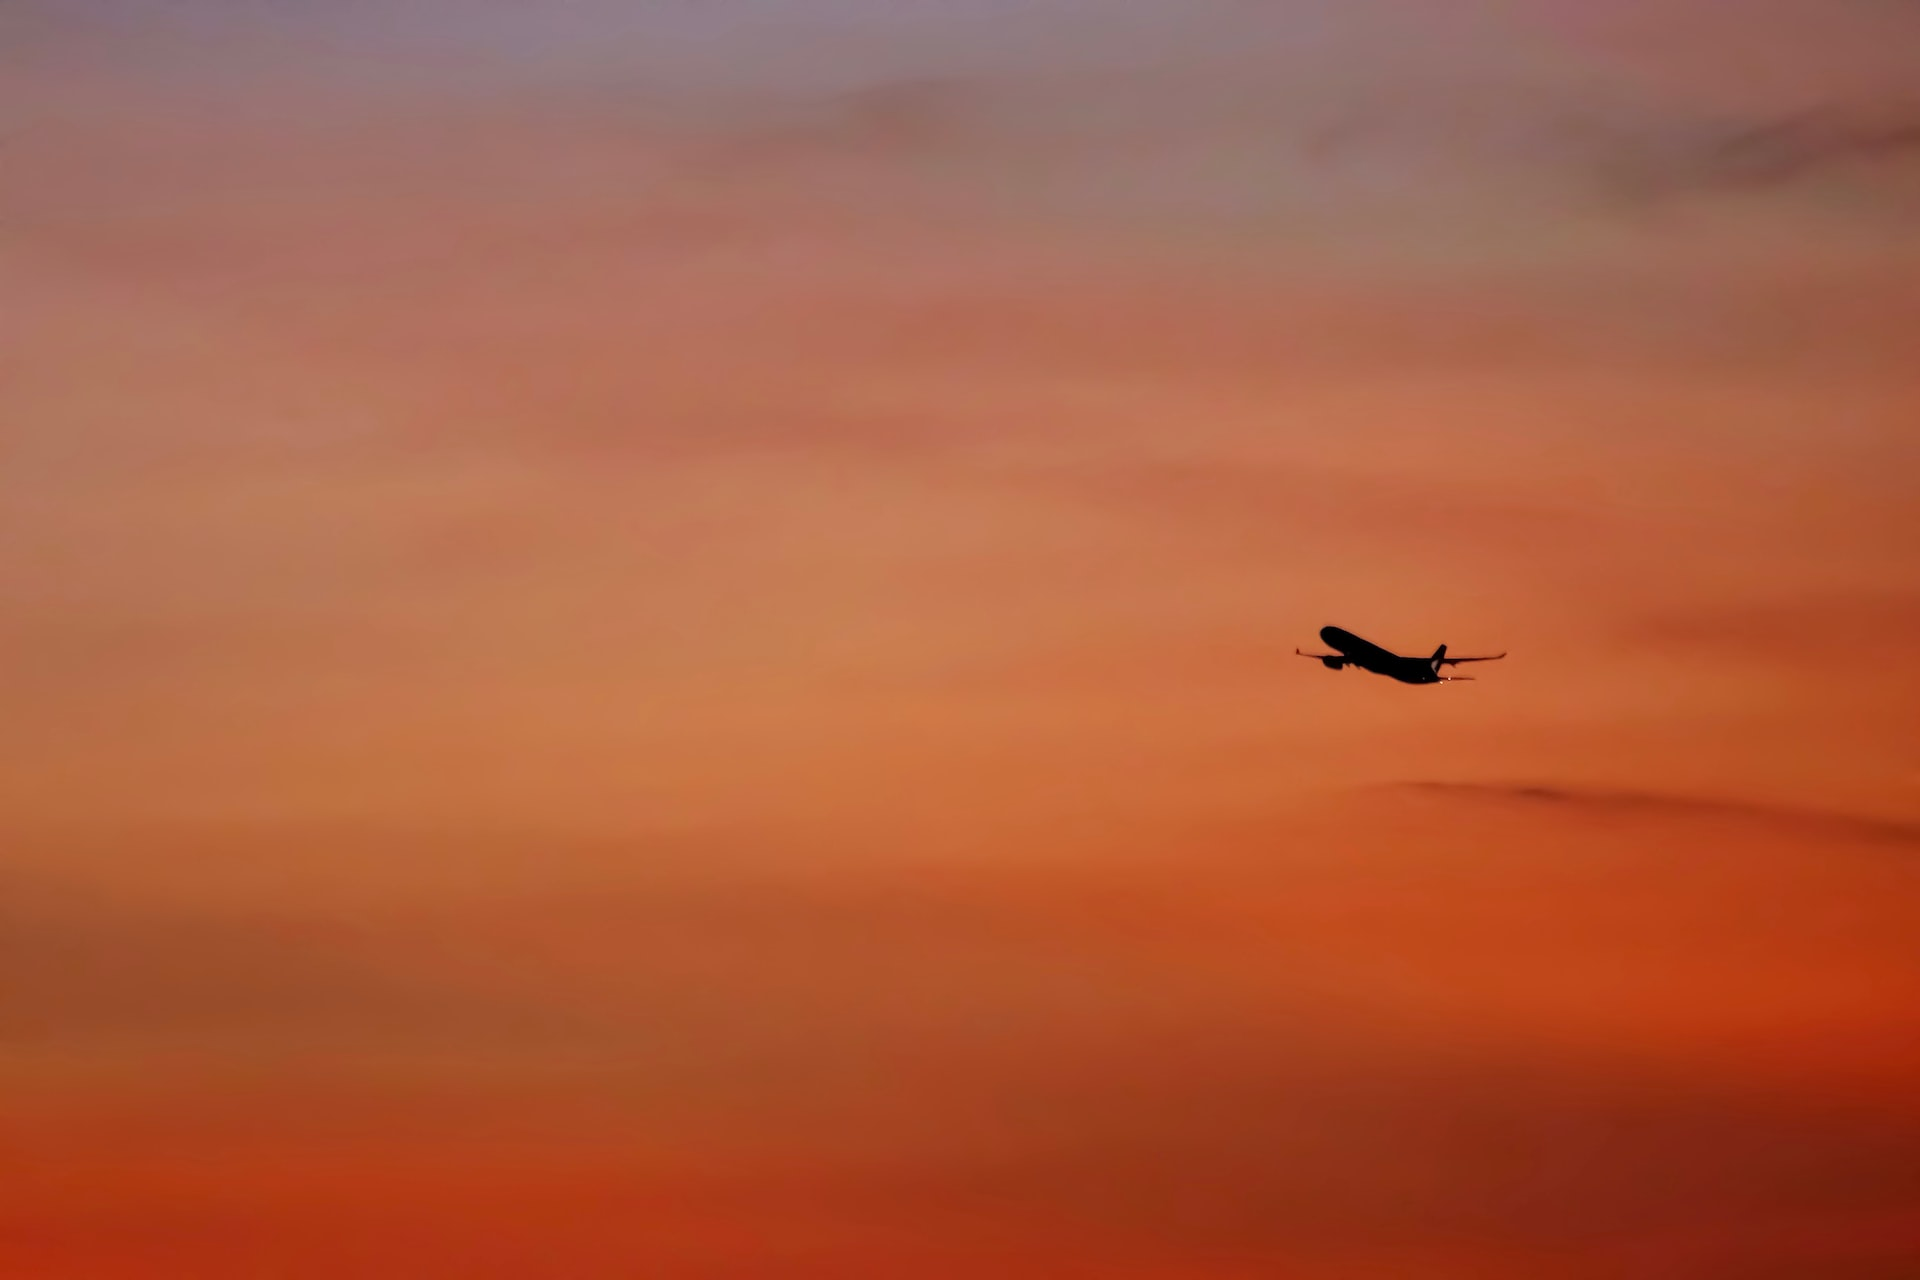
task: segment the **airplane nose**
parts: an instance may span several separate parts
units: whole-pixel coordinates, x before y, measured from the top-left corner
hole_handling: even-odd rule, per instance
[[[1320,629],[1319,634],[1321,641],[1330,646],[1337,645],[1342,634],[1339,628],[1331,626],[1326,626]]]

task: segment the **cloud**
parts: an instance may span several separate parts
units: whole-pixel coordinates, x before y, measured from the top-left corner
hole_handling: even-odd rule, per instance
[[[1632,791],[1592,790],[1534,783],[1489,783],[1419,780],[1388,784],[1394,789],[1470,799],[1517,802],[1623,815],[1722,817],[1757,823],[1794,834],[1920,847],[1920,822],[1909,822],[1719,798]]]
[[[996,1094],[1025,1127],[990,1129],[1004,1146],[998,1155],[919,1175],[933,1184],[1036,1204],[1137,1238],[1152,1249],[1264,1259],[1313,1259],[1331,1275],[1372,1255],[1444,1255],[1446,1241],[1533,1253],[1561,1262],[1627,1253],[1685,1221],[1697,1229],[1745,1219],[1769,1206],[1789,1219],[1816,1220],[1849,1202],[1891,1202],[1920,1139],[1910,1122],[1838,1121],[1820,1109],[1682,1082],[1640,1079],[1549,1060],[1501,1059],[1420,1048],[1299,1042],[1277,1026],[1265,1040],[1210,1042],[1204,1032],[1177,1047],[1126,1045],[1096,1073],[1062,1068],[1044,1087],[995,1085]]]
[[[1897,108],[1864,111],[1837,105],[1808,111],[1730,121],[1678,121],[1602,158],[1601,174],[1624,200],[1634,204],[1695,194],[1734,197],[1848,183],[1854,201],[1900,208],[1912,203],[1912,180],[1920,176],[1920,114]]]
[[[1396,166],[1409,181],[1496,182],[1504,177],[1522,179],[1541,197],[1585,200],[1595,208],[1628,214],[1689,194],[1729,199],[1848,182],[1856,204],[1902,207],[1913,198],[1909,180],[1920,174],[1920,112],[1898,103],[1862,107],[1838,102],[1810,110],[1735,113],[1642,98],[1623,92],[1577,94],[1557,85],[1492,84],[1381,91],[1369,101],[1328,112],[1293,142],[1279,144],[1334,174],[1374,166]]]
[[[905,160],[953,151],[1004,133],[1009,121],[992,119],[1023,97],[1019,89],[1003,90],[991,82],[961,77],[906,77],[823,95],[793,98],[737,113],[732,128],[721,128],[708,146],[700,148],[701,132],[686,135],[695,163],[722,167],[851,156],[885,160]]]
[[[1891,672],[1901,671],[1920,642],[1920,593],[1900,590],[1868,591],[1810,591],[1790,599],[1758,599],[1666,612],[1629,622],[1621,631],[1625,640],[1710,654],[1786,665],[1887,663]],[[1872,513],[1858,508],[1854,518],[1864,525]],[[1904,511],[1895,518],[1910,520]]]
[[[63,1053],[84,1045],[111,1046],[135,1062],[140,1047],[281,1046],[312,1052],[320,1043],[346,1049],[397,1045],[514,1043],[565,1035],[569,1024],[550,1013],[477,994],[417,969],[387,965],[372,954],[350,923],[288,908],[268,916],[164,904],[15,874],[0,877],[0,954],[4,955],[5,1002],[0,1005],[0,1042],[17,1051],[51,1047]]]
[[[1901,1204],[1920,1141],[1905,1082],[1861,1084],[1849,1054],[1901,1066],[1913,968],[1905,901],[1856,910],[1858,892],[1756,891],[1743,859],[1695,881],[1661,858],[1633,877],[1603,855],[1581,876],[1525,853],[1584,823],[1556,795],[1504,848],[1489,826],[1347,805],[1325,829],[1271,822],[1243,845],[1152,835],[1152,855],[1015,845],[955,864],[651,844],[528,842],[523,890],[368,893],[370,914],[315,907],[299,885],[334,876],[347,853],[316,837],[282,877],[271,835],[221,854],[282,904],[265,916],[53,891],[15,876],[10,954],[33,1012],[71,996],[62,1064],[102,1049],[119,1070],[137,1070],[167,1024],[300,1050],[233,1099],[205,1080],[108,1100],[53,1088],[0,1104],[12,1166],[42,1170],[0,1215],[0,1270],[33,1242],[80,1273],[144,1224],[195,1274],[310,1274],[280,1261],[311,1239],[312,1275],[358,1271],[341,1240],[404,1242],[417,1275],[488,1240],[520,1258],[580,1258],[579,1272],[759,1274],[805,1252],[817,1275],[1299,1275],[1561,1276],[1652,1273],[1678,1252],[1715,1280],[1761,1257],[1805,1257],[1807,1271],[1836,1275],[1834,1228]],[[411,1018],[447,1028],[436,1058],[399,1082],[320,1078],[340,1044],[420,1045],[395,1027]],[[493,851],[396,837],[356,853],[371,876],[454,856],[457,881]],[[174,854],[166,883],[213,875],[219,870]],[[504,1072],[517,1042],[566,1050]],[[1910,1249],[1913,1224],[1893,1222],[1874,1248]],[[1778,1228],[1760,1244],[1730,1229],[1760,1217]],[[962,1267],[947,1246],[960,1223],[972,1254]],[[517,1024],[496,1011],[529,1007],[552,1020]],[[75,1120],[80,1107],[112,1107],[114,1121]],[[1845,906],[1839,943],[1818,918]],[[1771,1042],[1741,1019],[1758,1004]]]
[[[1830,110],[1796,115],[1737,131],[1722,139],[1706,153],[1706,170],[1717,174],[1723,183],[1735,185],[1770,185],[1803,178],[1851,161],[1894,164],[1920,160],[1920,117],[1889,115],[1883,118],[1852,116]]]
[[[116,1104],[146,1122],[107,1128],[107,1145],[86,1150],[43,1121],[10,1157],[55,1170],[0,1212],[0,1266],[28,1239],[85,1259],[126,1239],[104,1226],[131,1216],[164,1226],[184,1258],[243,1256],[265,1273],[320,1215],[371,1237],[409,1240],[417,1274],[478,1238],[515,1244],[544,1233],[549,1257],[597,1247],[601,1270],[642,1272],[730,1259],[733,1273],[759,1273],[803,1248],[820,1275],[977,1274],[953,1264],[944,1238],[960,1222],[995,1274],[1129,1275],[1097,1261],[1127,1259],[1144,1273],[1234,1277],[1250,1266],[1314,1278],[1383,1271],[1482,1277],[1521,1257],[1515,1274],[1551,1277],[1658,1269],[1611,1264],[1686,1248],[1700,1277],[1735,1276],[1753,1256],[1833,1257],[1818,1231],[1835,1217],[1897,1202],[1920,1148],[1914,1117],[1883,1096],[1855,1092],[1840,1109],[1813,1089],[1770,1095],[1733,1073],[1660,1071],[1616,1053],[1505,1043],[1341,1008],[1343,991],[1302,999],[1287,938],[1244,953],[1243,973],[1196,972],[1179,952],[1141,956],[1139,926],[1194,894],[1195,867],[1158,868],[1135,925],[1097,940],[1080,926],[1103,907],[1113,871],[1087,866],[1036,891],[1023,870],[849,881],[826,878],[663,880],[585,903],[526,897],[488,920],[463,911],[424,917],[465,955],[491,955],[493,987],[518,979],[630,1030],[591,1043],[554,1075],[461,1086],[422,1117],[383,1095],[282,1083],[231,1103],[149,1096]],[[1762,1217],[1815,1239],[1716,1239],[1728,1225]],[[206,1192],[189,1209],[178,1197],[184,1152]],[[689,1232],[658,1220],[664,1204],[708,1228]],[[140,1146],[150,1130],[174,1135],[160,1155]],[[223,954],[221,963],[262,964],[258,953]]]
[[[1028,468],[1007,473],[1007,483],[1092,511],[1111,513],[1150,537],[1270,557],[1313,551],[1347,562],[1352,547],[1384,547],[1397,559],[1424,545],[1470,546],[1501,556],[1525,546],[1531,554],[1547,547],[1569,557],[1633,532],[1612,514],[1537,499],[1498,482],[1480,482],[1449,475],[1387,475],[1322,460],[1252,460],[1223,451],[1207,456],[1161,459],[1082,459],[1069,466]]]
[[[827,96],[763,105],[681,152],[692,173],[769,180],[830,175],[847,181],[855,161],[899,198],[922,162],[942,161],[973,184],[1021,180],[1013,205],[1072,207],[1080,218],[1129,217],[1126,199],[1102,210],[1072,194],[1127,190],[1140,209],[1301,214],[1343,209],[1374,216],[1383,190],[1430,216],[1456,198],[1489,212],[1516,200],[1539,213],[1559,202],[1625,214],[1687,194],[1734,198],[1842,183],[1858,207],[1901,206],[1912,195],[1904,181],[1920,171],[1920,113],[1902,102],[1833,102],[1811,109],[1770,110],[1762,103],[1737,111],[1664,100],[1626,87],[1580,90],[1494,71],[1475,76],[1417,78],[1409,85],[1275,87],[1239,70],[1226,70],[1214,84],[1190,70],[1054,80],[1035,77],[904,79]],[[1209,155],[1259,158],[1260,172],[1314,179],[1315,189],[1252,179],[1245,168],[1215,170],[1202,160]],[[1134,189],[1131,180],[1157,177],[1179,196]],[[942,195],[984,206],[977,192],[955,185]]]

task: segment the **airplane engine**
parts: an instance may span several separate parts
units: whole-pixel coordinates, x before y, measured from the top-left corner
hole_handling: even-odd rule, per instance
[[[1345,659],[1337,657],[1323,657],[1321,660],[1326,668],[1333,670],[1340,670],[1345,664]]]

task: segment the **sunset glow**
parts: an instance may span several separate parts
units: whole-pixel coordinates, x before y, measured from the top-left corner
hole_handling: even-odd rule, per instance
[[[1243,1280],[1893,1277],[1920,1263],[1920,9],[1870,1],[711,0],[710,4],[8,0],[0,17],[0,1276],[47,1280],[551,1277]],[[1468,684],[1414,688],[1294,658],[1330,622],[1407,653],[1511,651]]]

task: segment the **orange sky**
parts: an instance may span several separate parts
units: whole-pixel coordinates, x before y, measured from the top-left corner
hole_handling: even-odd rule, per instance
[[[705,7],[435,0],[397,10],[195,0],[158,11],[90,0],[0,9],[0,658],[0,1273],[28,1276],[1294,1277],[1883,1276],[1920,1264],[1920,674],[1920,386],[1912,367],[1920,316],[1920,17],[1891,4],[1227,3],[755,0]],[[1403,650],[1513,651],[1470,690],[1416,689],[1291,658],[1331,621]]]

